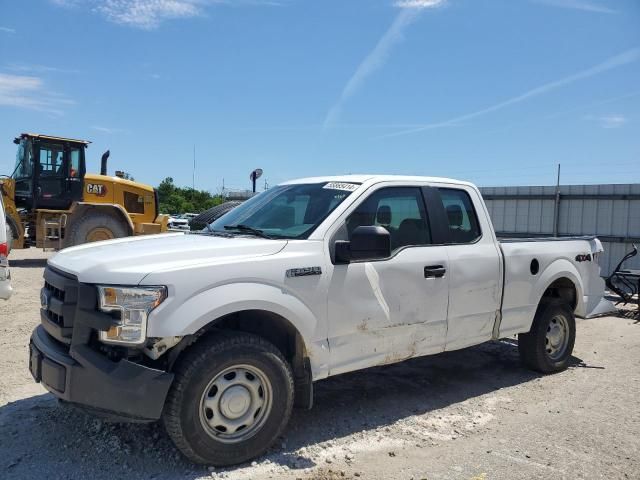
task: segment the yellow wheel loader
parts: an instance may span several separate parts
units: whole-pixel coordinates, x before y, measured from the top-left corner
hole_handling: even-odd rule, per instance
[[[107,162],[109,150],[102,155],[100,175],[86,173],[85,151],[90,142],[86,141],[37,134],[23,133],[13,141],[18,147],[14,171],[10,177],[0,178],[0,188],[5,205],[10,248],[25,248],[30,246],[59,249],[84,243],[134,235],[153,234],[167,231],[168,216],[158,214],[158,195],[153,187],[125,179],[123,172],[116,172],[116,176],[107,176]]]

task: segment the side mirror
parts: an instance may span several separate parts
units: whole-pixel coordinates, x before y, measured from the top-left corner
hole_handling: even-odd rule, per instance
[[[373,260],[386,258],[391,255],[390,234],[384,227],[378,226],[360,226],[355,229],[351,235],[351,241],[337,241],[335,245],[335,255],[336,263],[344,264],[354,260]]]

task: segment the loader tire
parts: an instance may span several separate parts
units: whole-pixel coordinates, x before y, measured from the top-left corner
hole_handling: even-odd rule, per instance
[[[531,329],[528,333],[518,335],[518,346],[521,359],[526,366],[536,371],[546,374],[554,373],[567,369],[574,346],[576,333],[575,318],[571,307],[563,300],[559,298],[543,298],[538,306]]]
[[[128,230],[122,221],[107,213],[88,210],[78,219],[72,221],[65,234],[65,238],[64,247],[68,247],[98,241],[120,238],[128,236]]]
[[[180,357],[174,371],[175,377],[164,406],[162,419],[167,433],[184,456],[195,463],[212,465],[217,467],[233,465],[247,461],[264,453],[282,433],[290,418],[294,399],[294,383],[291,367],[276,347],[261,337],[252,334],[223,331],[201,339]]]

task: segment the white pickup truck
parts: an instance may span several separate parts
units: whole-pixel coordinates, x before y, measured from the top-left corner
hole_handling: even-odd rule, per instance
[[[284,430],[294,405],[311,408],[314,382],[333,375],[455,349],[516,335],[524,364],[546,374],[567,368],[575,338],[575,318],[589,316],[602,300],[604,286],[597,261],[603,247],[595,238],[498,241],[478,189],[470,183],[438,178],[360,175],[303,179],[284,183],[257,195],[195,234],[170,234],[127,238],[64,249],[48,261],[41,296],[41,323],[33,332],[30,347],[30,369],[34,377],[57,397],[110,417],[133,421],[163,421],[169,435],[185,456],[197,463],[228,465],[243,462],[264,452]]]
[[[9,242],[9,230],[6,224],[6,222],[2,195],[0,195],[0,300],[8,300],[12,293],[11,278],[8,261],[8,256],[10,248]]]

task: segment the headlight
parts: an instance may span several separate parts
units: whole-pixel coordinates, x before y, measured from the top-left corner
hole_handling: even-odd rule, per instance
[[[106,331],[100,331],[99,335],[100,341],[106,343],[130,345],[138,345],[143,343],[146,338],[147,318],[150,312],[160,304],[167,296],[166,287],[121,287],[99,286],[100,311],[111,313],[119,313],[119,319],[116,314],[117,324]]]

